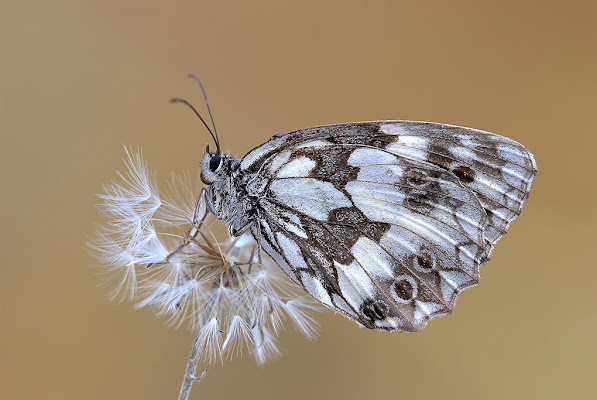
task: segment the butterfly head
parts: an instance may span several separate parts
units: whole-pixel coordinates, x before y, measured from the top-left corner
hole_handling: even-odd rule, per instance
[[[213,153],[210,153],[208,145],[203,157],[200,163],[201,173],[200,177],[203,183],[207,185],[212,185],[219,175],[221,175],[224,173],[223,166],[226,162],[228,157],[224,154],[217,150]]]
[[[207,147],[200,164],[201,172],[200,176],[203,183],[208,186],[206,200],[206,204],[209,210],[218,218],[227,222],[232,235],[237,236],[245,230],[251,218],[251,213],[247,212],[251,207],[251,200],[239,190],[235,183],[238,177],[240,162],[239,158],[217,151],[210,153]]]

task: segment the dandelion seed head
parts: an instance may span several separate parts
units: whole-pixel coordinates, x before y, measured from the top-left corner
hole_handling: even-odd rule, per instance
[[[283,329],[285,320],[291,320],[296,328],[308,338],[313,338],[317,331],[317,324],[311,314],[318,309],[311,300],[301,296],[299,289],[285,276],[274,262],[264,254],[260,256],[254,239],[248,234],[237,237],[227,236],[225,226],[208,213],[204,202],[200,200],[198,183],[187,174],[173,177],[163,196],[158,190],[154,174],[143,160],[140,151],[126,150],[126,173],[119,174],[120,180],[104,186],[99,210],[106,220],[89,243],[90,252],[101,262],[106,284],[110,285],[114,298],[134,300],[135,308],[150,307],[157,316],[165,318],[168,324],[178,326],[185,323],[198,332],[197,338],[203,360],[211,363],[241,353],[246,349],[260,365],[279,355],[275,337]]]

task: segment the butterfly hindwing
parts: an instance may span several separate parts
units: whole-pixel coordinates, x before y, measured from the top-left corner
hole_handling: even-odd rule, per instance
[[[258,193],[256,223],[250,229],[266,251],[294,281],[322,303],[354,319],[364,326],[375,329],[416,331],[422,329],[431,318],[451,312],[460,292],[478,282],[480,265],[487,260],[494,244],[505,232],[508,225],[520,212],[536,170],[532,154],[518,143],[497,135],[472,129],[432,123],[403,121],[381,121],[333,125],[306,129],[275,138],[247,154],[241,161],[240,170],[246,176],[254,177],[247,185],[253,193]]]

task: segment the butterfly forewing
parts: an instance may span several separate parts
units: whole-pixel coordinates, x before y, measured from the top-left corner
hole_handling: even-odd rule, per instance
[[[332,125],[307,129],[276,137],[247,154],[240,162],[243,190],[255,197],[255,220],[250,229],[265,250],[295,282],[322,303],[373,329],[416,331],[422,329],[431,318],[451,312],[461,291],[477,283],[479,278],[479,266],[487,260],[496,241],[505,233],[509,223],[519,215],[536,171],[533,155],[525,148],[512,140],[488,132],[442,124],[405,121],[379,121]]]

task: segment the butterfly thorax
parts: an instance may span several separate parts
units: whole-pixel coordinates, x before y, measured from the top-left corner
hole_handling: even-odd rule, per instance
[[[217,218],[226,222],[232,235],[239,236],[248,228],[255,218],[257,193],[252,193],[247,188],[248,177],[239,169],[241,160],[228,154],[219,154],[219,163],[213,163],[214,155],[206,152],[200,164],[202,181],[209,186],[206,204],[208,208]]]

